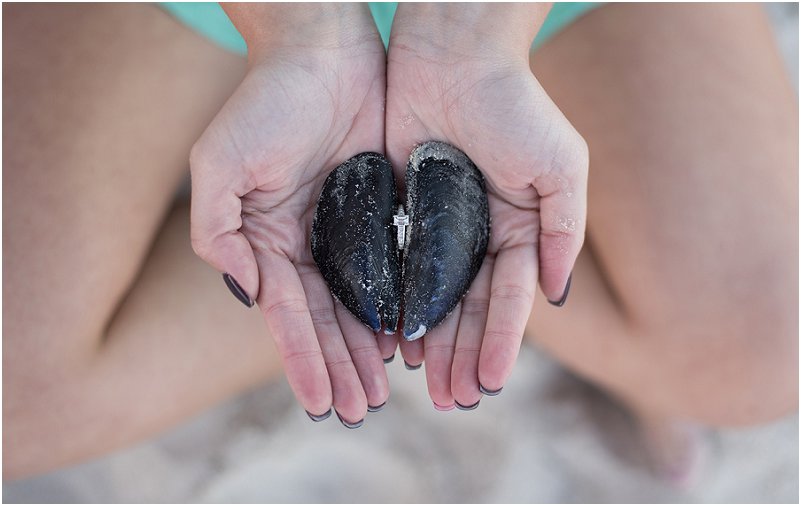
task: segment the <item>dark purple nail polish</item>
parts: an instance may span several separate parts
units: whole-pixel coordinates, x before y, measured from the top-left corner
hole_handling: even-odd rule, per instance
[[[390,357],[386,358],[383,359],[384,364],[388,364],[394,361],[395,356],[394,352]]]
[[[548,300],[550,304],[558,307],[562,307],[565,303],[568,296],[571,284],[572,278],[572,272],[567,281],[565,289],[562,296],[558,301],[554,301]]]
[[[415,366],[410,365],[409,363],[404,360],[404,364],[406,369],[409,370],[417,370],[421,368],[422,364],[422,363]]]
[[[254,303],[253,299],[248,296],[239,284],[230,274],[224,273],[222,276],[227,286],[234,296],[241,302],[248,307],[253,307]]]
[[[350,423],[346,421],[340,416],[338,412],[337,411],[337,416],[342,424],[343,425],[347,428],[350,429],[356,429],[362,426],[364,422],[364,418],[354,423]]]
[[[374,407],[368,405],[367,411],[370,412],[376,412],[380,411],[386,406],[387,402],[386,400],[385,402],[379,405]]]
[[[461,404],[457,401],[455,401],[456,408],[463,411],[469,411],[473,410],[477,408],[480,402],[480,398],[479,400],[474,403],[474,404],[466,406]]]
[[[496,396],[502,392],[503,388],[504,387],[501,387],[496,390],[490,390],[486,389],[483,385],[479,384],[479,389],[482,394],[489,396]]]
[[[329,410],[323,414],[319,415],[314,415],[311,413],[307,411],[306,412],[310,419],[315,422],[320,422],[324,420],[325,420],[331,416],[332,410],[330,407]]]

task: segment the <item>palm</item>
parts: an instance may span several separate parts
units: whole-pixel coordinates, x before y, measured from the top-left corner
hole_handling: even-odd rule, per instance
[[[280,90],[260,89],[259,96],[264,98],[263,110],[251,103],[253,118],[246,123],[266,126],[254,141],[259,147],[246,147],[246,152],[260,152],[261,157],[252,162],[252,189],[242,196],[243,232],[257,253],[280,252],[295,264],[302,266],[313,265],[308,244],[309,232],[318,197],[324,181],[330,171],[349,157],[366,150],[380,151],[383,144],[382,93],[376,93],[383,87],[383,77],[367,67],[355,69],[354,81],[370,84],[344,97],[321,81],[311,80],[304,70],[296,67],[281,70],[284,74],[279,81],[273,81],[276,88],[284,89],[285,83],[304,82],[308,89],[302,91],[303,96],[312,98],[311,102],[289,103],[296,96],[297,88],[288,96]],[[270,110],[282,103],[295,112]],[[276,123],[271,118],[283,114],[284,122]],[[341,115],[341,109],[352,109],[353,114]]]
[[[308,238],[317,199],[327,174],[344,160],[362,151],[383,151],[384,52],[379,42],[361,53],[328,58],[334,63],[302,65],[297,58],[274,58],[252,70],[197,144],[193,158],[193,176],[199,183],[192,191],[201,212],[193,213],[193,234],[211,236],[202,229],[216,215],[228,220],[215,248],[197,247],[203,257],[222,270],[241,267],[237,275],[245,291],[254,294],[284,362],[289,382],[304,407],[315,415],[327,411],[332,402],[338,414],[351,423],[362,418],[368,405],[382,404],[388,385],[375,336],[335,303],[311,258]],[[212,188],[226,185],[229,193],[207,197],[204,184]],[[212,221],[210,227],[224,228]]]
[[[479,274],[459,309],[440,327],[426,336],[424,345],[430,394],[435,403],[448,405],[455,399],[471,404],[479,398],[479,382],[492,388],[503,385],[517,354],[538,279],[542,216],[540,212],[541,197],[535,185],[538,175],[546,176],[555,163],[566,160],[566,122],[525,66],[515,63],[499,66],[483,61],[462,60],[458,63],[432,60],[431,55],[423,57],[406,47],[390,50],[387,98],[387,150],[395,168],[405,167],[405,159],[415,144],[433,139],[446,141],[462,149],[484,173],[487,183],[492,229],[487,256]],[[572,232],[579,220],[567,216],[560,218],[550,215],[546,219],[560,221],[565,232]],[[556,177],[552,184],[561,185],[558,191],[568,194],[579,193],[582,188],[571,188],[569,181]],[[405,354],[423,354],[420,345],[401,344]]]

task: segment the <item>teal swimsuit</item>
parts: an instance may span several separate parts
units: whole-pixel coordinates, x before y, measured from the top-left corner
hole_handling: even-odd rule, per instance
[[[159,5],[185,25],[222,47],[238,54],[247,55],[246,43],[218,3],[188,3],[163,3]],[[559,2],[554,4],[531,47],[536,48],[558,33],[580,16],[600,5],[592,2]],[[397,6],[397,2],[370,2],[369,6],[385,46],[387,46],[392,22]]]

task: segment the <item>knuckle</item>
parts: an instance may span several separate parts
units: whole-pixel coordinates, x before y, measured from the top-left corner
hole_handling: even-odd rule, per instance
[[[479,299],[479,298],[474,299],[466,298],[462,303],[462,316],[486,316],[489,308],[489,300],[483,298]]]
[[[452,343],[448,344],[427,344],[424,351],[428,354],[429,353],[435,352],[447,355],[451,355],[454,353],[455,345]]]
[[[339,357],[333,358],[325,360],[326,367],[330,370],[341,368],[349,369],[353,367],[352,359],[348,356],[343,356]]]
[[[378,355],[376,346],[371,345],[362,345],[358,346],[354,346],[349,349],[350,354],[353,358],[365,356],[369,357],[369,356],[374,354]]]
[[[509,342],[522,340],[522,332],[519,332],[515,329],[505,326],[499,326],[491,329],[487,329],[485,333],[485,339],[493,339],[495,340]]]
[[[491,298],[509,303],[530,306],[533,299],[533,295],[532,291],[519,285],[509,284],[505,284],[493,288],[491,294]]]
[[[470,362],[476,362],[481,354],[481,346],[461,346],[457,345],[453,352],[453,364],[464,364]]]
[[[572,172],[585,171],[588,164],[589,158],[589,151],[588,146],[584,138],[573,129],[571,134],[567,136],[565,142],[560,146],[559,151],[560,164],[565,171]]]
[[[585,236],[583,227],[572,230],[541,228],[540,234],[543,245],[540,252],[540,261],[558,261],[574,251],[576,254],[583,244]]]
[[[561,242],[566,242],[577,236],[577,231],[573,230],[543,228],[541,231],[541,235],[548,238],[555,239]]]
[[[192,248],[197,256],[203,259],[209,259],[211,255],[211,249],[209,241],[205,238],[197,236],[196,234],[192,234],[190,239]]]
[[[264,311],[265,318],[270,318],[276,314],[308,314],[309,312],[307,301],[302,299],[281,299],[268,304]]]
[[[310,313],[312,321],[315,326],[327,326],[338,325],[335,312],[333,308],[325,307],[312,309],[311,308]]]
[[[194,144],[190,150],[189,159],[190,171],[195,171],[201,168],[206,165],[207,156],[206,153],[207,151],[203,139],[200,139]]]
[[[474,356],[479,356],[481,349],[477,346],[459,346],[457,345],[454,350],[454,357],[463,355]],[[456,358],[453,360],[456,362]]]
[[[573,151],[572,155],[573,161],[572,165],[577,169],[585,172],[589,165],[589,147],[585,139],[581,135],[576,132],[573,142]]]
[[[295,350],[287,350],[283,355],[285,363],[290,364],[298,362],[305,362],[321,357],[322,353],[319,349],[299,349]]]
[[[571,127],[569,132],[563,132],[559,139],[552,148],[548,174],[552,177],[556,177],[563,176],[571,180],[580,179],[586,179],[589,165],[589,148],[584,138]]]

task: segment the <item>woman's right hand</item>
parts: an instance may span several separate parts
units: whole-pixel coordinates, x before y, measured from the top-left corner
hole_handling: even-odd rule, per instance
[[[247,76],[194,146],[191,156],[192,194],[191,232],[193,248],[201,258],[236,281],[246,305],[258,304],[283,361],[287,378],[298,400],[311,415],[324,415],[332,406],[347,424],[359,424],[369,407],[382,405],[388,397],[388,382],[376,336],[335,301],[311,257],[308,237],[318,196],[328,172],[350,157],[365,150],[384,153],[385,51],[366,4],[317,4],[310,6],[272,4],[227,5],[226,10],[249,45]]]

